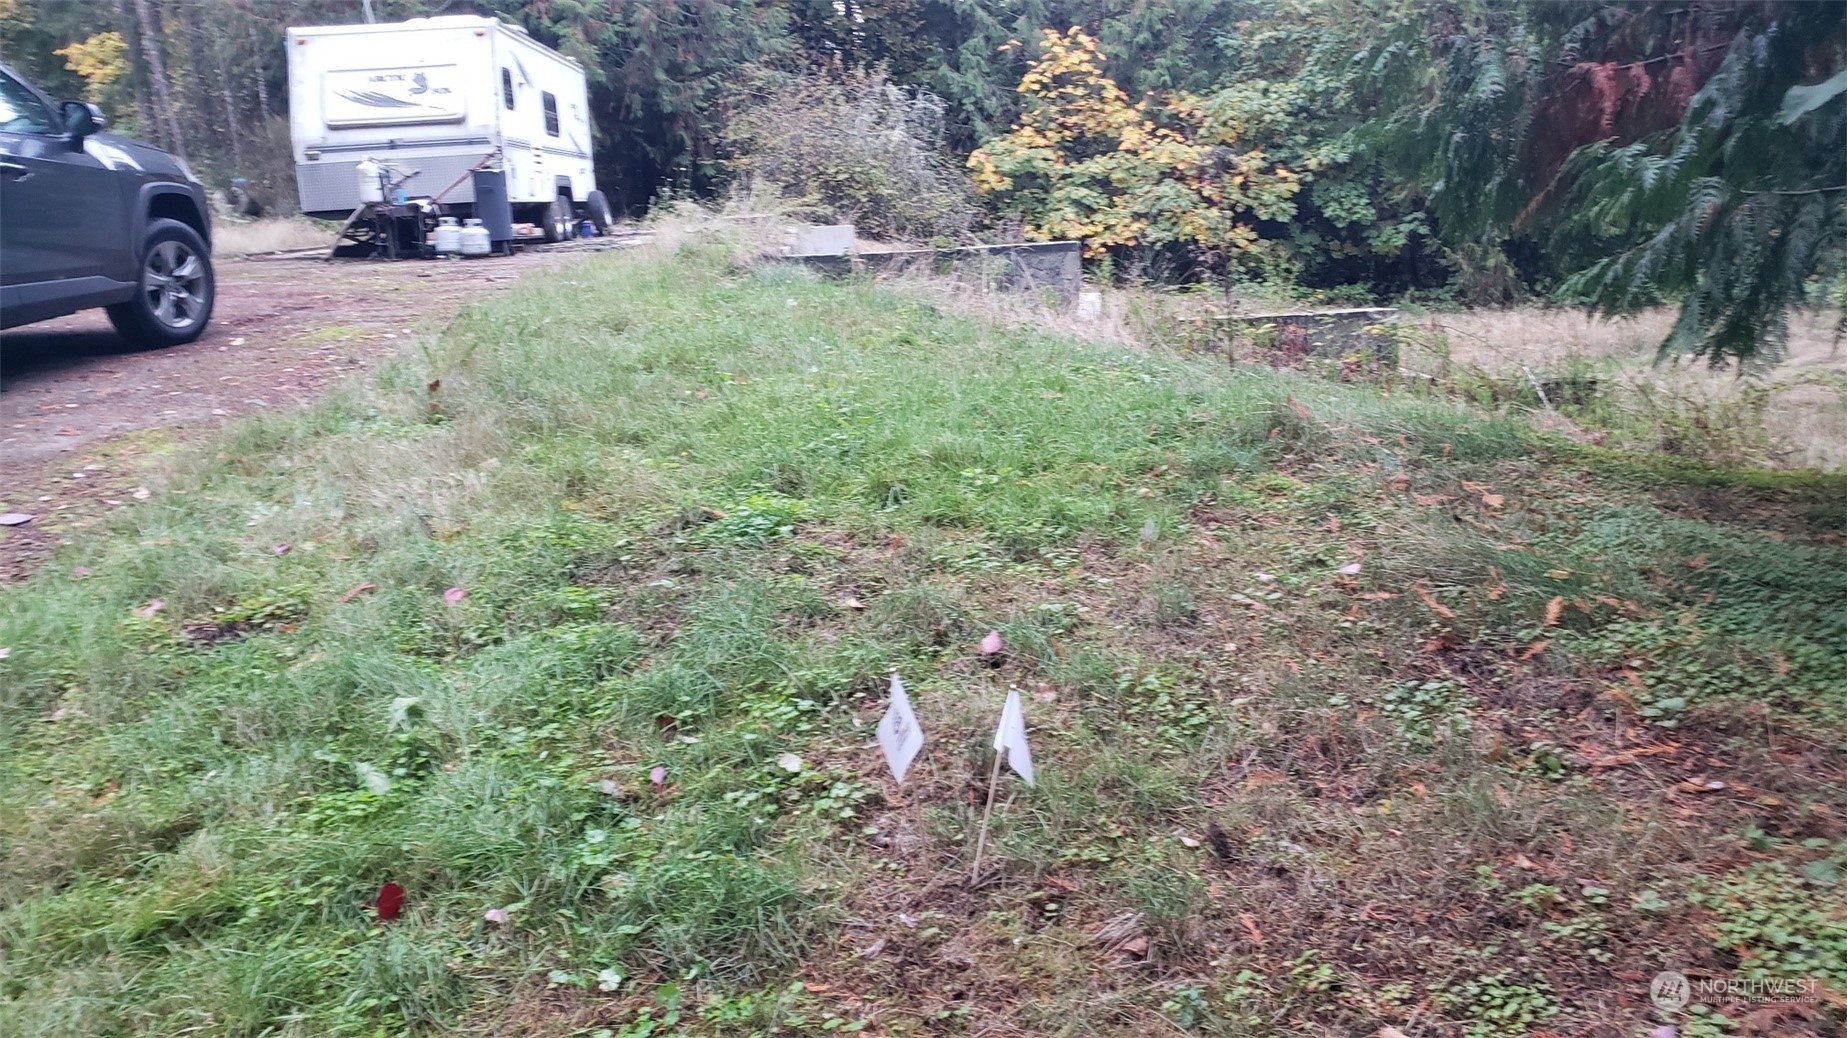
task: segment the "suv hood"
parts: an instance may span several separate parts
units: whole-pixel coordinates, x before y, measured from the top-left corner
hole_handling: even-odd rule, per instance
[[[152,176],[189,182],[194,180],[189,169],[179,160],[163,150],[133,139],[107,133],[97,133],[84,140],[84,151],[114,169],[137,170]]]

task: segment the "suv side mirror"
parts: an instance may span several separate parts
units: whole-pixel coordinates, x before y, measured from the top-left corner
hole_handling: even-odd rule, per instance
[[[100,131],[105,124],[105,119],[98,105],[72,100],[63,102],[59,108],[64,130],[72,139],[73,146],[80,146],[83,139]]]

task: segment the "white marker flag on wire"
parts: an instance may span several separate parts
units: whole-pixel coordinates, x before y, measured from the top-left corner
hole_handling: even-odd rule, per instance
[[[910,765],[924,744],[924,735],[911,706],[900,678],[894,671],[891,678],[890,705],[876,728],[878,740],[891,770],[898,782],[902,783]]]
[[[1030,785],[1034,785],[1034,774],[1019,692],[1015,689],[1010,690],[994,737],[993,746],[996,751],[1006,751],[1007,764]]]

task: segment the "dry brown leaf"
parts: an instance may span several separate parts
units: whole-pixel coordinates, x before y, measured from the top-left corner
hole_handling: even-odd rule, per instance
[[[1503,507],[1505,499],[1503,495],[1496,493],[1482,494],[1481,500],[1484,507],[1490,510],[1497,510]]]
[[[1526,661],[1530,660],[1546,649],[1549,645],[1549,640],[1541,639],[1535,641],[1525,648],[1516,658],[1521,661]]]
[[[1546,605],[1542,627],[1548,627],[1555,626],[1558,622],[1565,603],[1563,596],[1554,596]]]
[[[1413,591],[1422,602],[1433,612],[1439,616],[1448,619],[1454,619],[1454,611],[1439,602],[1420,582],[1413,585]]]
[[[1627,765],[1640,758],[1654,756],[1671,755],[1681,747],[1678,742],[1669,742],[1640,747],[1593,759],[1589,765],[1594,770]]]
[[[1252,943],[1262,945],[1265,940],[1265,936],[1251,915],[1247,913],[1239,913],[1238,920],[1245,930]]]
[[[1264,768],[1258,768],[1248,773],[1243,782],[1245,788],[1252,789],[1281,784],[1288,781],[1287,776],[1276,770]]]
[[[1413,493],[1412,496],[1415,503],[1421,506],[1428,507],[1433,507],[1450,500],[1449,495],[1425,495]]]
[[[376,589],[376,585],[368,582],[361,582],[339,597],[337,601],[342,604],[349,602],[360,595]]]

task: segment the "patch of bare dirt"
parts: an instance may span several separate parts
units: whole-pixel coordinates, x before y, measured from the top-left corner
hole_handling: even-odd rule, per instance
[[[147,495],[146,476],[153,460],[176,444],[211,434],[234,418],[307,403],[339,378],[369,366],[452,319],[466,304],[512,285],[527,274],[580,260],[576,253],[527,251],[511,258],[437,262],[322,261],[315,258],[220,259],[217,265],[218,297],[212,324],[200,341],[166,350],[137,350],[115,335],[100,309],[10,331],[0,338],[0,512],[32,514],[30,523],[0,529],[0,580],[20,580],[76,528]]]

